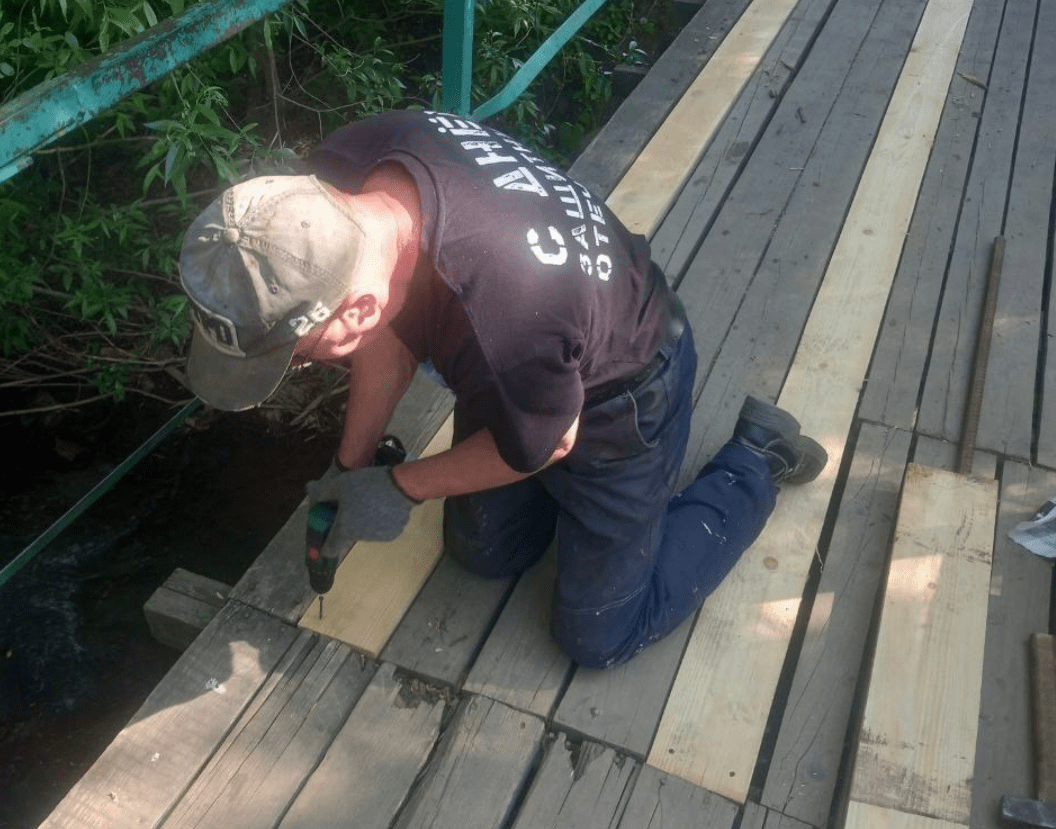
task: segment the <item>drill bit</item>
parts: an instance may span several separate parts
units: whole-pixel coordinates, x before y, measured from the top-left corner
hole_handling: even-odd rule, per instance
[[[319,606],[318,614],[319,612],[319,619],[322,620],[323,618],[323,594],[320,594],[319,597],[318,608]]]

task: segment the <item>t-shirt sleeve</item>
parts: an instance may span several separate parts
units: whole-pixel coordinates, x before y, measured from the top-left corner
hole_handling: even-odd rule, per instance
[[[485,385],[467,404],[470,414],[491,431],[503,460],[513,469],[526,474],[536,472],[548,461],[557,445],[580,413],[584,397],[575,348],[558,338],[549,343],[539,343],[523,361],[496,374],[493,382]]]

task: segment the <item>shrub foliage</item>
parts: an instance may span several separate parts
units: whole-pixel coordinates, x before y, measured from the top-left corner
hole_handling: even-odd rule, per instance
[[[0,389],[22,392],[11,411],[68,406],[134,394],[168,398],[186,396],[167,375],[177,375],[190,325],[187,302],[179,288],[176,265],[183,230],[204,204],[229,183],[265,170],[290,169],[326,133],[343,123],[390,108],[439,106],[443,0],[297,0],[40,151],[32,167],[0,185]],[[609,77],[614,65],[645,60],[641,42],[657,32],[652,22],[666,7],[666,0],[611,0],[514,105],[491,121],[566,163],[605,116],[612,92]],[[4,103],[190,6],[195,0],[26,0],[0,8],[0,102]],[[474,105],[496,93],[535,49],[579,4],[580,0],[478,0],[473,83]]]

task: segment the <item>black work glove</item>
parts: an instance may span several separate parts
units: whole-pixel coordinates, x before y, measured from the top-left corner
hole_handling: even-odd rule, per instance
[[[321,551],[323,556],[339,556],[349,550],[359,540],[390,541],[398,537],[408,523],[411,509],[418,504],[397,486],[390,467],[366,467],[337,474],[326,474],[322,479],[306,484],[306,494],[312,503],[329,501],[338,503],[337,514]]]

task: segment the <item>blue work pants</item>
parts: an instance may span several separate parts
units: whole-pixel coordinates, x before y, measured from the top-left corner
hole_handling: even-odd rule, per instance
[[[565,459],[516,484],[447,500],[445,507],[445,544],[447,552],[473,572],[494,578],[518,575],[542,555],[557,531],[558,561],[551,621],[553,638],[579,665],[604,667],[627,660],[687,618],[720,583],[761,530],[775,505],[776,488],[764,459],[739,444],[727,443],[682,492],[673,493],[689,438],[696,355],[688,324],[679,340],[662,346],[662,364],[635,388],[583,410],[576,445]],[[477,429],[456,406],[455,441],[463,439]]]

